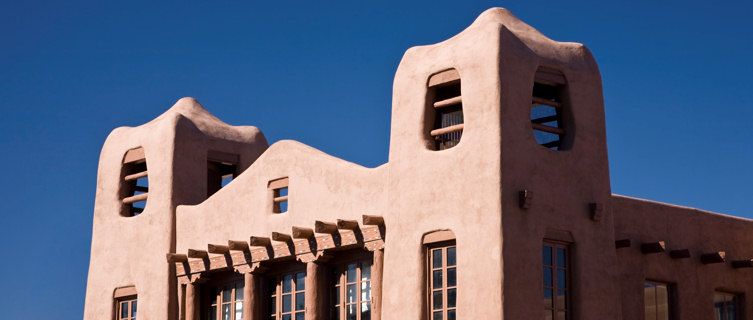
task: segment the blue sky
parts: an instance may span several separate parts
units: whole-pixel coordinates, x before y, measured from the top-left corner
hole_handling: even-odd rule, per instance
[[[752,218],[753,178],[753,103],[750,76],[753,72],[753,21],[749,17],[753,2],[639,1],[624,5],[603,2],[483,1],[426,1],[406,3],[402,1],[313,1],[271,4],[266,1],[181,1],[116,3],[108,1],[5,1],[0,2],[0,148],[6,156],[0,158],[6,183],[0,185],[3,225],[0,239],[7,250],[0,271],[5,276],[0,301],[4,319],[36,318],[81,319],[83,310],[99,152],[108,132],[119,126],[136,126],[157,117],[181,97],[194,96],[212,113],[230,124],[259,126],[270,142],[292,138],[349,161],[372,167],[387,162],[392,79],[403,52],[411,46],[436,43],[460,32],[488,7],[503,6],[554,40],[582,42],[590,48],[601,68],[606,109],[612,192]]]

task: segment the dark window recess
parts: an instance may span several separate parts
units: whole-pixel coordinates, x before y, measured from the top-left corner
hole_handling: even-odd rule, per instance
[[[562,115],[562,110],[565,104],[565,99],[563,98],[565,94],[566,80],[563,74],[557,70],[541,67],[537,70],[533,88],[530,115],[531,113],[531,124],[535,139],[542,146],[555,150],[561,150],[561,142],[563,137],[566,133],[563,126]]]
[[[288,202],[289,192],[288,188],[289,184],[289,179],[287,177],[273,180],[268,183],[268,189],[271,189],[272,191],[273,213],[285,213],[288,209]]]
[[[434,75],[429,80],[429,90],[428,95],[430,104],[427,108],[427,116],[429,116],[432,122],[429,134],[433,142],[435,150],[442,150],[451,148],[458,144],[461,138],[464,127],[464,122],[461,92],[461,81],[458,72],[454,68]]]
[[[213,151],[208,154],[207,173],[207,197],[211,196],[220,189],[232,181],[237,176],[238,162],[238,155],[221,152]]]
[[[122,204],[121,215],[129,217],[138,215],[142,213],[146,205],[149,189],[147,165],[143,148],[138,148],[129,150],[124,157],[120,193],[120,197]]]

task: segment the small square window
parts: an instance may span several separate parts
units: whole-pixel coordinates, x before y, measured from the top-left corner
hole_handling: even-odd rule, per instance
[[[268,189],[272,189],[272,213],[283,213],[288,211],[289,191],[289,179],[286,177],[274,180],[273,180],[268,183]]]

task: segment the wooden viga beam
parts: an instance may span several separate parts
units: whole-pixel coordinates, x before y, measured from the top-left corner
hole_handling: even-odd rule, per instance
[[[242,251],[247,251],[249,250],[249,246],[247,242],[246,241],[228,240],[228,248],[229,250]]]
[[[746,259],[744,260],[735,260],[731,262],[732,267],[735,268],[753,268],[753,259]]]
[[[384,219],[382,216],[372,215],[362,215],[362,220],[364,225],[371,225],[384,226]]]
[[[317,233],[336,234],[338,231],[337,225],[334,223],[320,221],[316,220],[318,221],[315,221],[315,232]]]
[[[292,232],[291,234],[294,239],[311,239],[315,238],[314,230],[310,228],[306,228],[293,226],[292,228]]]
[[[208,257],[208,252],[204,250],[188,249],[188,251],[187,256],[190,258],[199,258],[203,259]]]
[[[360,228],[358,222],[355,220],[350,220],[338,219],[337,222],[337,227],[338,229],[357,230]]]
[[[726,253],[723,251],[718,251],[716,252],[704,254],[701,255],[701,261],[704,265],[705,264],[724,263],[726,260],[725,261]]]
[[[665,252],[666,249],[664,241],[656,241],[658,242],[653,242],[645,243],[641,244],[641,252],[644,254],[649,254],[656,253]]]
[[[207,248],[209,253],[218,254],[224,254],[229,252],[229,250],[228,246],[224,245],[212,244],[208,244]]]
[[[184,262],[188,262],[188,258],[185,254],[167,253],[166,256],[167,262],[170,263]]]

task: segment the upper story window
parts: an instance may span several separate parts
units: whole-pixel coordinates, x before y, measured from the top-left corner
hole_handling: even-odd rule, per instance
[[[124,156],[121,176],[122,178],[120,189],[120,198],[122,202],[121,215],[129,217],[138,215],[143,212],[147,201],[149,186],[148,179],[147,164],[143,147],[128,150]]]
[[[670,320],[670,286],[666,283],[648,281],[644,283],[644,312],[646,320]]]
[[[268,187],[271,191],[272,197],[272,213],[285,213],[288,209],[288,196],[289,192],[288,188],[289,184],[289,179],[286,177],[274,180],[273,180],[268,183]]]
[[[268,303],[266,312],[268,319],[273,320],[277,319],[282,320],[305,320],[305,279],[306,273],[302,271],[298,272],[287,273],[267,278],[267,291]]]
[[[352,261],[336,265],[333,269],[333,277],[334,283],[332,295],[332,319],[349,320],[371,320],[372,304],[371,286],[372,277],[371,273],[372,267],[372,257],[369,255],[358,261]]]
[[[427,101],[425,126],[429,128],[428,133],[434,150],[442,150],[452,148],[460,142],[464,127],[463,107],[461,93],[461,82],[459,74],[456,69],[450,69],[433,75],[429,78],[428,85]]]
[[[219,319],[226,320],[240,320],[244,319],[243,311],[244,291],[244,281],[236,276],[235,279],[213,286],[209,286],[209,299],[210,297],[209,307],[207,311],[208,319],[213,320]]]
[[[542,248],[543,266],[543,297],[544,303],[545,319],[554,319],[563,320],[571,318],[571,311],[569,297],[569,253],[568,246],[564,244],[555,242],[545,242]]]
[[[425,236],[423,241],[426,248],[427,259],[428,283],[428,302],[430,319],[435,320],[456,320],[457,280],[457,248],[455,242],[454,234],[450,231],[438,231]]]
[[[738,309],[738,297],[736,294],[724,292],[718,292],[718,291],[714,293],[714,304],[716,319],[719,320],[732,320],[740,318],[740,313]]]
[[[563,74],[557,70],[541,66],[536,72],[533,88],[531,107],[530,111],[531,117],[531,124],[535,139],[540,145],[553,150],[563,150],[562,140],[566,133],[563,123],[563,109],[566,104],[566,80]]]
[[[114,293],[114,297],[116,302],[116,320],[135,320],[137,316],[137,296],[136,292],[135,287],[132,286],[128,287],[124,287],[116,289]]]
[[[212,195],[231,181],[238,175],[238,155],[216,151],[209,151],[207,158],[207,197]]]

